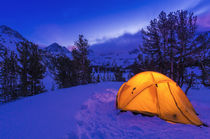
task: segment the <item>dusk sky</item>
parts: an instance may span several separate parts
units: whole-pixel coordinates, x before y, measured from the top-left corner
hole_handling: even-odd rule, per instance
[[[6,25],[16,30],[29,40],[42,45],[48,45],[54,42],[58,42],[59,44],[67,46],[72,45],[77,38],[79,34],[83,34],[88,39],[90,43],[95,43],[101,40],[105,40],[109,38],[116,37],[126,32],[130,33],[134,33],[147,25],[151,19],[155,18],[162,10],[166,12],[175,11],[181,9],[192,11],[198,16],[198,24],[200,25],[200,29],[205,30],[210,30],[210,0],[55,0],[57,1],[51,0],[3,0],[1,1],[0,16],[0,25]]]

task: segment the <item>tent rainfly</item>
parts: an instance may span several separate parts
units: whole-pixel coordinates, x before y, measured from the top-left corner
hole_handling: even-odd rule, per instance
[[[171,122],[175,123],[192,124],[198,126],[204,125],[198,117],[192,105],[187,97],[180,87],[173,80],[166,76],[160,73],[150,71],[146,71],[138,74],[133,77],[121,86],[118,92],[116,99],[116,105],[118,109],[125,111],[131,111],[137,113],[139,113],[150,116],[157,116],[162,119]]]

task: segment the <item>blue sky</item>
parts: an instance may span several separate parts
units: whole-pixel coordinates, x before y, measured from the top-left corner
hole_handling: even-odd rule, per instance
[[[77,38],[79,34],[84,34],[87,39],[92,43],[121,35],[126,32],[133,33],[137,32],[140,29],[148,24],[150,20],[158,16],[159,12],[163,10],[167,12],[174,11],[180,9],[184,9],[192,11],[199,16],[198,23],[202,30],[210,30],[210,0],[55,0],[57,1],[51,0],[1,0],[0,17],[0,24],[7,25],[21,33],[26,38],[36,43],[43,45],[48,45],[54,42],[57,42],[62,45],[68,46],[72,45]]]

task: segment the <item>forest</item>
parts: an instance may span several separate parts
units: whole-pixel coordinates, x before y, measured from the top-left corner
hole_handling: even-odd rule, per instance
[[[208,32],[197,33],[197,23],[196,25],[197,17],[192,13],[185,10],[179,10],[175,12],[165,13],[163,10],[156,19],[151,20],[148,26],[141,30],[142,36],[142,42],[139,42],[139,53],[133,64],[125,68],[121,67],[114,63],[111,67],[91,65],[88,55],[90,46],[87,39],[85,39],[83,35],[79,35],[78,39],[75,43],[71,53],[73,58],[70,58],[64,55],[56,56],[49,55],[37,45],[28,41],[24,41],[17,44],[17,53],[6,49],[2,49],[0,55],[1,59],[0,76],[0,88],[1,92],[0,97],[0,102],[5,103],[23,97],[31,96],[46,92],[45,87],[42,81],[48,68],[51,74],[52,73],[58,87],[59,88],[66,88],[79,85],[107,81],[125,81],[137,73],[145,71],[156,71],[166,75],[175,81],[181,88],[183,85],[187,86],[185,92],[187,95],[188,90],[198,84],[201,84],[205,86],[210,86],[210,37]],[[202,75],[197,74],[198,70]],[[46,56],[49,60],[46,61]]]

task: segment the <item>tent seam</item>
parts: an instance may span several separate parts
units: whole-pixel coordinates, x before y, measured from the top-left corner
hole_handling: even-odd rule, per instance
[[[161,116],[160,109],[159,99],[158,94],[158,90],[157,89],[158,85],[157,84],[159,83],[156,83],[155,79],[153,74],[151,73],[153,80],[153,81],[156,85],[155,89],[156,91],[157,105],[156,103],[158,111],[158,115]]]
[[[124,108],[137,96],[146,89],[156,84],[162,83],[171,82],[170,80],[161,80],[163,81],[156,82],[150,85],[149,85],[141,90],[138,94],[131,98],[131,100],[126,103],[128,104],[126,104],[121,108]]]
[[[167,82],[169,89],[170,92],[174,101],[174,102],[178,109],[186,119],[190,122],[195,125],[198,125],[196,124],[189,119],[183,112],[179,107],[171,91],[171,89],[169,83]]]

